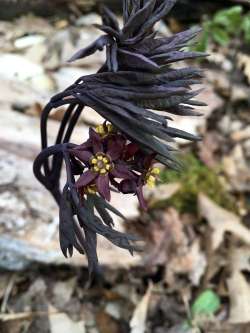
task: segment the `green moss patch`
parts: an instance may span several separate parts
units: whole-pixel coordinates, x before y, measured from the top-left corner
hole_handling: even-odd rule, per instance
[[[162,183],[178,182],[182,185],[180,190],[173,197],[166,201],[159,203],[159,206],[166,205],[170,205],[175,207],[180,213],[186,212],[197,213],[197,198],[199,193],[201,192],[205,194],[218,204],[227,209],[235,211],[236,209],[233,199],[229,193],[227,193],[216,171],[210,169],[192,154],[187,154],[182,160],[183,168],[181,171],[165,170],[161,171],[160,179]]]

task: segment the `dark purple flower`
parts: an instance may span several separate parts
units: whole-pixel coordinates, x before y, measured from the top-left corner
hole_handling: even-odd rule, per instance
[[[148,209],[147,208],[147,205],[143,195],[143,185],[144,185],[139,176],[137,180],[126,179],[128,180],[123,180],[119,185],[119,190],[124,194],[133,194],[137,195],[138,200],[141,208],[144,210]]]
[[[98,192],[105,200],[110,201],[111,197],[111,185],[119,191],[124,194],[132,193],[137,195],[141,208],[146,210],[147,206],[143,196],[143,188],[146,184],[150,186],[154,186],[158,172],[158,168],[153,168],[155,154],[147,154],[141,150],[138,144],[129,141],[117,131],[107,131],[109,124],[99,125],[96,130],[90,129],[89,134],[89,139],[84,143],[70,150],[71,156],[75,158],[82,163],[82,172],[75,185],[82,195],[95,193]]]
[[[133,144],[128,147],[128,152],[135,152],[134,156],[133,156],[135,164],[135,168],[140,171],[140,175],[138,175],[136,179],[129,179],[123,180],[119,185],[119,191],[125,194],[131,193],[136,194],[141,208],[145,210],[147,209],[147,204],[144,198],[143,192],[143,188],[146,184],[151,187],[154,187],[156,180],[157,175],[159,175],[160,169],[153,167],[154,159],[154,154],[148,154],[150,155],[144,153],[138,149],[135,148],[137,147]]]
[[[110,191],[110,182],[117,178],[120,179],[135,179],[136,177],[130,170],[129,166],[121,161],[120,158],[123,154],[126,143],[126,139],[120,134],[113,134],[107,137],[102,137],[91,128],[89,134],[89,140],[84,144],[79,146],[69,151],[72,155],[80,160],[88,169],[79,178],[76,183],[76,187],[79,189],[91,186],[91,185],[95,184],[97,190],[101,195],[104,198],[109,202],[111,198]]]

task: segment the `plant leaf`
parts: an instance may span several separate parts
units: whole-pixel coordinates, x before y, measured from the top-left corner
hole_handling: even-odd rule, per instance
[[[220,308],[221,303],[219,297],[216,293],[211,290],[205,290],[197,297],[191,308],[191,313],[193,317],[198,317],[204,315],[208,317],[215,314]]]

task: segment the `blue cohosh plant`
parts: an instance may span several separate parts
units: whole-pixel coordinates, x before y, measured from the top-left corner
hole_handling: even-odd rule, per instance
[[[69,61],[73,61],[89,56],[99,50],[106,49],[106,61],[96,74],[81,77],[67,89],[53,97],[44,109],[41,118],[41,128],[42,150],[34,162],[34,172],[39,181],[49,190],[59,205],[60,213],[60,240],[61,248],[65,256],[73,254],[73,248],[87,255],[90,274],[98,270],[98,261],[96,249],[98,234],[105,237],[114,244],[131,252],[141,249],[136,245],[137,237],[119,232],[113,229],[113,222],[110,212],[123,216],[109,202],[112,190],[124,193],[134,193],[138,198],[142,208],[147,209],[143,194],[143,188],[146,184],[153,186],[159,171],[153,164],[157,161],[171,168],[177,165],[170,143],[177,137],[189,140],[198,140],[199,138],[170,126],[170,114],[185,116],[198,115],[193,108],[204,104],[193,99],[200,91],[191,91],[191,86],[200,83],[203,74],[200,69],[189,67],[174,69],[171,65],[179,61],[204,56],[204,53],[181,51],[199,32],[199,29],[191,29],[166,38],[158,38],[154,28],[155,23],[162,19],[175,4],[176,0],[123,0],[123,15],[124,27],[120,27],[114,14],[107,8],[103,8],[103,24],[97,27],[105,33],[89,46],[76,53]],[[105,123],[89,131],[89,138],[81,145],[69,143],[72,132],[85,106],[91,107],[105,119]],[[67,107],[58,131],[55,144],[48,147],[47,132],[47,121],[52,110],[62,106]],[[63,190],[60,189],[61,172],[64,163],[67,177]]]

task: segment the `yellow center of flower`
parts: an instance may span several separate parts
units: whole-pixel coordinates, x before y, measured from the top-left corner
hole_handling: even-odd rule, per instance
[[[101,175],[104,175],[111,171],[113,167],[112,163],[109,157],[106,155],[102,153],[97,153],[97,154],[93,156],[90,160],[90,164],[93,171]]]
[[[151,188],[155,187],[157,177],[160,173],[160,169],[155,167],[151,168],[150,168],[147,173],[145,179],[147,185]]]
[[[87,194],[96,194],[97,192],[97,188],[95,184],[91,184],[93,185],[86,186],[84,189],[84,192]]]
[[[107,124],[105,125],[100,125],[95,128],[95,130],[100,136],[104,137],[109,134],[114,132],[115,130],[113,125],[111,124]]]

